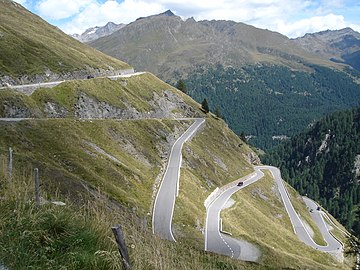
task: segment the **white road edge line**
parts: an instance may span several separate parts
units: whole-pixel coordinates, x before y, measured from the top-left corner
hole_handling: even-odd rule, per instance
[[[280,169],[276,168],[278,171],[279,169],[280,177],[280,181],[282,186],[286,193],[290,206],[294,212],[297,218],[300,222],[303,228],[308,236],[310,240],[315,246],[320,247],[320,248],[329,246],[329,244],[325,241],[328,244],[325,246],[321,246],[316,243],[310,235],[303,222],[294,208],[292,203],[287,189],[285,186],[284,181],[281,176],[281,172]],[[294,227],[293,221],[290,217],[289,211],[286,204],[284,199],[280,191],[281,198],[282,196],[283,203],[287,212],[293,228],[295,235],[297,235],[295,229],[295,225]],[[272,175],[273,175],[275,181],[276,181],[275,177],[270,169]]]

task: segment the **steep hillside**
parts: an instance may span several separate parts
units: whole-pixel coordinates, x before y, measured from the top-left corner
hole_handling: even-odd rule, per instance
[[[260,29],[241,23],[230,21],[201,21],[197,22],[192,18],[185,21],[169,11],[161,14],[140,19],[115,32],[111,35],[89,43],[93,47],[119,59],[123,59],[139,70],[150,71],[165,80],[170,81],[180,76],[186,76],[199,66],[204,67],[220,64],[227,66],[239,66],[261,62],[283,64],[295,68],[303,68],[306,62],[328,65],[332,65],[330,61],[325,61],[307,52],[286,37],[278,33]]]
[[[320,55],[335,62],[345,63],[360,71],[360,33],[359,33],[349,28],[338,30],[329,30],[316,33],[308,34],[302,37],[298,38],[293,41],[300,45],[306,50]]]
[[[124,231],[133,269],[287,269],[291,268],[322,269],[350,269],[352,257],[346,257],[344,262],[302,244],[293,233],[293,229],[277,194],[272,179],[267,176],[260,190],[269,200],[252,200],[260,186],[245,190],[244,200],[249,206],[238,211],[238,203],[232,212],[237,214],[223,217],[227,226],[234,229],[236,236],[256,244],[263,254],[257,263],[244,262],[205,252],[203,232],[206,212],[203,201],[217,188],[233,182],[254,171],[253,162],[259,160],[252,149],[230,130],[224,121],[209,113],[205,114],[197,103],[188,96],[148,73],[144,73],[118,79],[100,78],[66,81],[53,88],[38,89],[28,96],[10,89],[0,90],[0,115],[4,117],[29,118],[18,121],[0,118],[0,269],[4,265],[10,269],[121,269],[121,262],[111,231],[111,225],[120,224]],[[172,226],[177,242],[166,241],[153,234],[151,220],[155,199],[172,152],[172,146],[192,123],[195,116],[205,118],[205,123],[189,141],[184,144],[179,186],[179,195],[176,201]],[[69,48],[62,43],[62,36],[54,35],[60,39],[56,42],[50,38],[59,31],[52,27],[48,35],[44,30],[44,40],[59,50],[59,61],[65,65],[71,59],[76,61],[77,52],[84,52],[81,57],[87,62],[87,47],[79,47],[79,51],[70,44],[80,44],[69,38]],[[25,48],[23,43],[16,47],[15,38],[11,42],[14,54],[23,55],[29,63],[17,67],[19,74],[29,74],[29,68],[37,71],[45,62],[46,50],[39,52],[39,62],[27,58],[37,48],[34,44]],[[38,25],[28,29],[40,29],[44,22],[35,17],[13,2],[1,1],[4,6],[14,18],[23,13],[25,22],[27,16]],[[34,205],[34,168],[39,168],[41,205]],[[250,228],[242,216],[250,216],[257,221]],[[305,219],[309,218],[308,210],[303,205],[298,207]],[[14,70],[14,65],[3,61],[5,69]],[[271,234],[263,239],[259,238],[258,232]],[[116,61],[109,58],[103,62],[108,67],[110,61]],[[13,37],[21,37],[22,33],[16,32]],[[9,146],[13,150],[11,159],[9,155]],[[314,229],[315,239],[319,238],[318,232]],[[164,16],[173,17],[168,11]]]
[[[253,171],[254,152],[227,127],[223,121],[200,111],[199,106],[186,95],[148,74],[144,74],[117,81],[100,78],[89,80],[66,82],[53,89],[39,89],[29,96],[10,91],[3,91],[2,104],[15,104],[12,111],[29,111],[42,118],[17,122],[0,122],[0,146],[3,168],[2,174],[6,174],[7,147],[13,147],[14,175],[26,175],[24,181],[32,181],[31,171],[35,167],[39,168],[43,198],[49,201],[56,200],[66,201],[70,206],[62,210],[49,206],[37,210],[27,199],[32,196],[32,188],[23,190],[24,186],[19,183],[18,190],[26,193],[23,204],[14,202],[12,181],[2,182],[0,236],[0,244],[7,249],[0,249],[0,260],[11,268],[26,265],[43,268],[51,262],[52,265],[64,264],[73,269],[75,262],[87,268],[107,267],[119,264],[109,227],[120,222],[125,229],[134,269],[154,268],[177,269],[216,269],[223,267],[246,269],[267,269],[271,267],[278,269],[304,264],[310,269],[348,269],[349,258],[341,265],[328,255],[303,245],[295,236],[279,198],[275,198],[280,216],[274,220],[274,211],[264,212],[260,209],[273,208],[273,201],[258,201],[245,211],[247,215],[262,212],[254,216],[261,220],[274,221],[266,228],[280,228],[290,236],[287,245],[300,247],[287,251],[285,246],[278,250],[268,249],[272,242],[284,241],[276,234],[260,242],[256,235],[262,226],[259,222],[249,230],[246,223],[240,226],[248,233],[239,237],[255,243],[263,250],[261,261],[256,265],[204,253],[204,238],[203,234],[205,211],[203,203],[212,191]],[[161,241],[151,233],[151,216],[153,204],[172,144],[189,126],[192,120],[148,119],[147,112],[156,113],[160,111],[165,118],[189,116],[206,117],[206,124],[190,142],[186,143],[183,150],[184,158],[180,181],[180,191],[175,208],[173,228],[178,244]],[[96,119],[109,116],[123,108],[132,120]],[[64,245],[75,256],[68,260],[56,253],[56,245]],[[23,213],[28,220],[34,220],[29,227],[23,219],[18,219],[13,215],[14,210],[21,213],[30,207],[33,211]],[[241,222],[233,217],[223,220],[227,226],[234,227]],[[274,196],[274,184],[266,184],[261,190]],[[23,228],[32,232],[24,238],[17,238]],[[78,103],[85,98],[90,101],[91,106],[83,107]],[[44,255],[41,259],[34,257],[34,248]],[[61,232],[56,239],[51,233],[54,227]],[[92,258],[85,262],[79,259],[82,253]],[[75,236],[64,243],[64,234],[70,234]],[[86,248],[73,239],[81,239],[87,244]],[[251,197],[256,186],[245,192]],[[42,234],[35,233],[37,226],[41,226]],[[11,243],[24,242],[20,247]],[[65,113],[50,113],[50,109]],[[56,115],[56,119],[44,118]],[[60,224],[55,221],[59,219],[63,220]],[[90,233],[79,234],[83,230]],[[46,242],[41,235],[46,235]],[[274,261],[274,256],[280,259]]]
[[[360,235],[360,220],[358,210],[360,199],[359,177],[360,161],[360,108],[339,112],[330,115],[315,123],[305,132],[295,136],[289,141],[280,145],[264,157],[264,162],[280,167],[284,176],[301,194],[305,194],[317,200],[348,228],[353,230],[358,235]]]
[[[0,86],[7,83],[14,84],[52,80],[57,80],[61,78],[85,78],[89,74],[104,74],[123,69],[130,69],[129,65],[119,60],[112,58],[89,47],[73,39],[55,27],[50,25],[39,17],[28,11],[19,4],[9,0],[0,0],[0,9]]]

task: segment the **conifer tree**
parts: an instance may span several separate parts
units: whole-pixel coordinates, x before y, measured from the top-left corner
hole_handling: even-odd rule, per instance
[[[202,110],[206,113],[210,112],[209,111],[209,108],[207,99],[205,97],[201,105]]]
[[[222,118],[220,108],[218,107],[216,107],[215,112],[216,117],[221,118]]]
[[[185,83],[181,78],[177,83],[176,88],[183,92],[183,93],[187,93],[187,88]]]

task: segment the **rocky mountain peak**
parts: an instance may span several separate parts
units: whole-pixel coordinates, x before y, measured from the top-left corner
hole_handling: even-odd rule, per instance
[[[107,36],[124,27],[127,24],[117,24],[113,22],[108,22],[106,25],[102,26],[97,26],[89,28],[86,31],[81,34],[76,34],[72,35],[72,37],[84,43],[93,41],[99,38]]]
[[[175,16],[175,14],[170,10],[168,10],[163,13],[162,13],[158,15],[171,16]]]
[[[135,20],[137,21],[145,19],[157,18],[162,17],[177,17],[181,18],[180,17],[175,15],[171,10],[167,10],[167,11],[158,14],[145,17],[140,17],[137,19]]]
[[[328,30],[315,33],[307,34],[299,38],[293,40],[300,45],[306,50],[317,54],[327,58],[335,62],[345,63],[351,66],[356,69],[360,70],[360,33],[359,33],[348,27],[343,29],[337,30]]]

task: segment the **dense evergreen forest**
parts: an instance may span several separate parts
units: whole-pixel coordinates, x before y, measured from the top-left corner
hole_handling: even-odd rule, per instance
[[[209,104],[209,108],[213,113],[217,108],[234,131],[238,134],[252,135],[251,143],[260,148],[269,149],[280,142],[271,137],[282,135],[291,136],[303,130],[311,123],[332,112],[353,107],[360,106],[360,85],[354,82],[354,78],[346,73],[319,66],[311,66],[312,72],[295,71],[283,66],[259,64],[240,68],[229,67],[225,68],[220,65],[210,68],[200,68],[186,79],[187,93],[200,103],[206,98]],[[356,76],[356,72],[351,75]]]
[[[310,197],[321,203],[324,207],[348,228],[353,230],[356,235],[360,237],[360,189],[359,185],[360,177],[359,171],[360,167],[360,108],[337,112],[326,117],[312,125],[307,131],[295,136],[290,140],[279,145],[262,158],[263,163],[274,165],[281,168],[283,178],[286,180],[303,195],[307,194]]]

